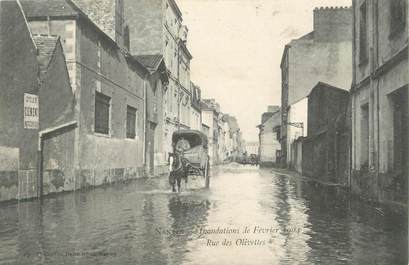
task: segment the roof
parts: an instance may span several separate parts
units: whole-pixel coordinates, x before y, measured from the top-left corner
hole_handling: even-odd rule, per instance
[[[205,103],[206,102],[200,101],[200,102],[200,107],[202,110],[209,109],[211,108]]]
[[[149,70],[151,70],[156,71],[163,60],[163,56],[161,54],[158,54],[154,55],[141,55],[133,56],[140,64]]]
[[[108,34],[99,26],[84,12],[71,0],[21,0],[22,6],[26,17],[30,20],[45,20],[49,18],[65,19],[68,18],[79,19],[79,18],[83,19],[89,23],[100,33],[115,46],[119,46],[118,45],[115,40]]]
[[[33,35],[33,39],[36,44],[38,51],[37,59],[39,63],[40,71],[40,77],[42,78],[46,74],[49,64],[53,57],[55,53],[56,47],[57,42],[59,41],[59,37],[54,35],[53,36],[43,35]]]
[[[175,1],[176,0],[169,0],[169,2],[171,6],[180,20],[183,21],[182,17],[182,13],[177,4]]]
[[[46,16],[55,17],[75,17],[79,15],[78,10],[74,8],[71,4],[64,0],[20,0],[27,17],[48,17]]]
[[[345,94],[349,94],[349,91],[346,90],[338,87],[333,86],[324,82],[319,81],[312,89],[307,97],[310,97],[313,92],[318,89],[322,88],[326,88],[335,90],[339,92],[341,92]]]

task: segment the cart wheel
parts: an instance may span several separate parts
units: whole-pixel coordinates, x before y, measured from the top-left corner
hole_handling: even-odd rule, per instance
[[[207,161],[205,167],[204,171],[205,183],[205,188],[208,189],[209,187],[210,178],[209,173],[209,161]]]

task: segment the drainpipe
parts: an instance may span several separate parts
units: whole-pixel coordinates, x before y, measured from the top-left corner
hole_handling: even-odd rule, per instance
[[[353,20],[352,52],[352,60],[353,66],[352,70],[351,101],[351,126],[349,140],[350,147],[349,150],[349,172],[348,183],[350,193],[352,188],[352,174],[354,165],[352,164],[356,159],[355,145],[356,141],[352,139],[356,139],[356,128],[355,124],[356,122],[355,111],[356,95],[355,97],[356,79],[356,16],[355,12],[356,8],[356,0],[353,0],[352,4]],[[354,155],[355,160],[353,158]]]
[[[378,78],[376,81],[376,93],[377,103],[376,101],[377,107],[376,105],[377,111],[377,160],[376,167],[377,183],[379,186],[380,164],[380,111],[380,101],[379,97],[380,93],[380,89],[379,85],[380,83]],[[379,2],[375,0],[374,4],[375,6],[373,10],[374,10],[375,21],[376,31],[373,32],[373,36],[375,43],[375,54],[374,58],[375,62],[374,69],[378,67],[379,65],[379,33],[378,35],[379,29],[379,13],[378,15]],[[378,199],[381,199],[379,198],[379,194],[378,193]]]
[[[38,179],[37,184],[38,188],[37,191],[37,195],[41,200],[43,197],[43,150],[44,140],[47,138],[52,138],[49,136],[51,136],[60,132],[66,129],[72,128],[76,128],[77,126],[77,121],[72,121],[67,123],[66,123],[59,126],[46,129],[43,130],[39,132],[38,143],[38,147],[37,152],[38,156],[37,165],[37,173]]]
[[[146,161],[147,135],[148,118],[147,109],[147,82],[149,74],[150,73],[147,73],[144,78],[143,83],[143,91],[144,109],[143,128],[143,134],[144,138],[143,143],[143,164],[146,171],[147,164],[146,166]]]
[[[177,126],[178,130],[180,130],[180,102],[181,104],[180,95],[180,40],[178,37],[177,42],[177,47],[178,45],[177,54],[177,92],[177,98],[178,106],[177,121],[178,125]]]

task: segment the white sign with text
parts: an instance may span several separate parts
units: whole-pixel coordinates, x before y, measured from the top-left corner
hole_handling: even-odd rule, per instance
[[[24,128],[27,129],[39,129],[39,99],[37,95],[24,93]]]

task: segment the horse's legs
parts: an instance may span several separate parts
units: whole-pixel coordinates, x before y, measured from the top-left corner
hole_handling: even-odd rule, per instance
[[[178,192],[181,192],[181,178],[178,176],[177,180]]]
[[[172,188],[172,192],[176,192],[175,185],[175,178],[172,174],[172,172],[169,176],[169,182]]]

